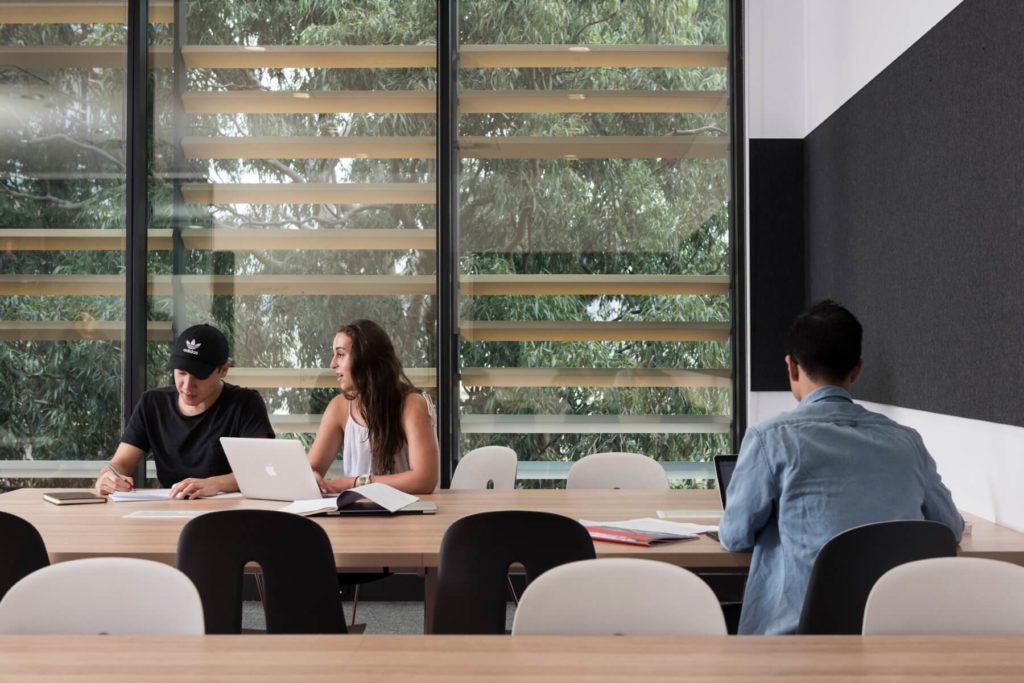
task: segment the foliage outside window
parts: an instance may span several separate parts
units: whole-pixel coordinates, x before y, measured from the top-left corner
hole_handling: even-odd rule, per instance
[[[524,461],[570,461],[595,451],[637,451],[668,461],[703,460],[730,447],[729,259],[730,233],[725,0],[459,1],[459,176],[439,179],[436,172],[437,6],[429,0],[293,0],[277,2],[194,1],[177,27],[171,3],[150,3],[151,126],[147,386],[167,384],[168,339],[189,324],[211,321],[229,334],[234,366],[227,379],[262,391],[280,434],[311,440],[320,413],[336,390],[327,352],[336,327],[356,317],[372,317],[388,329],[412,378],[431,392],[436,385],[438,319],[435,280],[446,256],[435,253],[435,187],[457,182],[460,229],[455,267],[460,278],[460,452],[489,443],[510,444]],[[110,3],[80,2],[65,19],[17,17],[0,4],[0,109],[6,153],[0,186],[0,466],[0,479],[26,460],[60,462],[46,476],[68,476],[74,461],[106,459],[116,446],[121,420],[125,186],[125,20]],[[705,50],[703,64],[622,65],[518,64],[532,48],[562,46],[570,55],[619,54],[641,47]],[[576,326],[574,334],[507,340],[494,324],[530,330]],[[554,292],[550,283],[562,276],[598,278],[599,285]],[[564,95],[579,111],[526,105],[536,95]],[[652,111],[650,102],[676,93],[690,98],[670,111]],[[589,105],[617,92],[629,101],[607,111]],[[497,53],[498,66],[479,61],[488,52]]]

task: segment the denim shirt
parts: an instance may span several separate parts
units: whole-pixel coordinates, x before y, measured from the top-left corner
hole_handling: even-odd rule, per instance
[[[720,525],[720,542],[729,551],[753,551],[739,627],[739,634],[792,634],[797,627],[811,568],[821,546],[836,534],[861,524],[893,520],[935,520],[950,526],[959,542],[964,523],[918,432],[853,403],[848,392],[837,386],[824,386],[805,396],[796,408],[747,430],[727,493],[727,506]]]

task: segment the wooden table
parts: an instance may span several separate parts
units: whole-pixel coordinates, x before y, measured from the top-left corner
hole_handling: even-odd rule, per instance
[[[6,683],[37,680],[112,683],[142,679],[149,681],[313,681],[357,683],[480,681],[529,683],[689,681],[713,681],[721,683],[806,680],[821,683],[848,681],[919,681],[950,680],[1020,681],[1024,667],[1024,637],[886,637],[882,636],[684,637],[365,636],[239,636],[149,637],[103,636],[0,636],[0,676]]]
[[[607,521],[655,516],[657,510],[693,510],[693,521],[715,524],[720,513],[719,495],[713,490],[679,490],[663,492],[614,490],[582,490],[444,491],[422,497],[437,503],[437,515],[409,515],[390,517],[310,517],[328,532],[338,568],[388,567],[405,570],[436,569],[441,539],[446,529],[457,519],[476,512],[507,509],[548,511],[579,519]],[[116,556],[135,557],[174,564],[178,536],[187,519],[127,519],[123,516],[138,510],[169,510],[278,509],[285,503],[242,499],[120,503],[93,505],[56,506],[43,501],[41,489],[22,489],[0,495],[0,509],[28,520],[41,532],[52,562],[88,557]],[[596,541],[595,546],[598,557],[638,557],[655,559],[694,569],[748,567],[750,554],[725,552],[714,540],[705,538],[648,548]],[[997,559],[1024,565],[1024,534],[968,514],[974,531],[964,536],[960,549],[960,555]]]
[[[326,530],[334,549],[336,565],[340,568],[386,567],[404,570],[422,570],[436,567],[442,535],[455,520],[472,513],[494,510],[536,510],[552,512],[578,519],[609,521],[655,516],[657,509],[690,509],[704,516],[693,520],[715,525],[721,512],[718,494],[713,491],[604,491],[581,490],[443,491],[422,498],[433,501],[439,506],[436,515],[404,515],[392,517],[310,517]],[[89,557],[113,556],[136,557],[174,564],[179,531],[189,519],[128,519],[123,516],[138,510],[177,510],[278,509],[286,503],[243,499],[115,503],[87,505],[55,506],[42,500],[42,489],[23,489],[0,495],[0,510],[15,514],[31,522],[42,535],[52,562]],[[703,537],[695,540],[648,548],[604,542],[595,543],[598,557],[648,557],[691,568],[714,567],[746,567],[750,555],[725,552],[716,541]],[[1020,546],[1024,555],[1024,535]]]

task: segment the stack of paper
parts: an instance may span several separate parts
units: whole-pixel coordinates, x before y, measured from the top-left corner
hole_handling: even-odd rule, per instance
[[[649,546],[670,542],[697,538],[699,534],[717,530],[718,526],[675,522],[651,518],[641,518],[632,520],[605,522],[579,520],[594,540]]]

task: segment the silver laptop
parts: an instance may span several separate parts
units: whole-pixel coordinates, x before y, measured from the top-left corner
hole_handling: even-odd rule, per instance
[[[255,438],[221,437],[220,441],[242,494],[247,498],[284,501],[307,500],[322,497],[302,443],[298,440]]]

